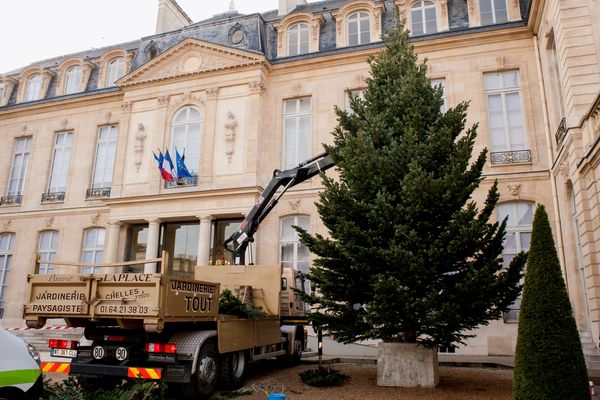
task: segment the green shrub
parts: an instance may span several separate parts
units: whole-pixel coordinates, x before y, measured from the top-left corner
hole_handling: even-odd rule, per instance
[[[516,400],[589,400],[587,372],[580,340],[556,251],[548,218],[544,207],[539,205],[534,218],[531,244],[529,252],[519,322],[514,374],[514,396]]]
[[[44,392],[42,396],[42,400],[160,400],[165,397],[167,386],[161,382],[139,380],[133,381],[128,381],[111,389],[105,389],[99,388],[94,390],[85,388],[74,377],[70,377],[58,383],[53,383],[48,380],[44,381]]]
[[[302,381],[309,386],[320,387],[340,386],[349,380],[351,376],[349,376],[331,368],[322,368],[311,369],[301,372],[299,375]]]

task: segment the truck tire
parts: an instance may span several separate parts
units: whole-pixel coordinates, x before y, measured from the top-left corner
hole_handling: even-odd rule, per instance
[[[296,366],[300,364],[303,348],[303,342],[299,339],[295,339],[292,345],[291,352],[285,355],[281,356],[277,358],[279,362],[283,365],[287,367],[292,367]]]
[[[238,351],[236,352],[228,353],[221,356],[221,366],[220,382],[224,389],[237,389],[241,387],[245,378],[247,363],[245,351]]]
[[[219,358],[215,342],[212,340],[206,340],[202,346],[198,355],[196,372],[192,375],[189,383],[181,385],[182,395],[188,399],[209,399],[216,386],[218,381],[219,369]]]

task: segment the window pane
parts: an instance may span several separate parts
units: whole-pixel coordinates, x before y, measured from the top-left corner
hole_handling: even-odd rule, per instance
[[[528,251],[530,246],[531,238],[531,232],[522,232],[520,235],[520,250],[524,251]]]
[[[519,203],[517,208],[518,212],[518,217],[519,225],[530,225],[533,223],[534,211],[533,203]]]
[[[116,125],[100,127],[98,137],[96,156],[92,186],[93,189],[111,187],[112,183],[112,179],[116,149],[117,133],[117,127]]]
[[[26,96],[25,101],[32,101],[40,99],[41,77],[39,74],[33,76],[28,79],[27,83]]]
[[[25,179],[29,161],[29,154],[31,146],[31,138],[21,138],[16,140],[11,170],[11,174],[9,180],[7,195],[12,196],[22,194]]]
[[[68,175],[68,171],[71,154],[72,136],[72,132],[64,132],[62,133],[57,133],[56,139],[51,174],[48,191],[49,193],[64,192],[66,189]]]
[[[504,0],[493,0],[495,8],[495,23],[502,23],[507,21],[507,12],[506,1]]]
[[[66,75],[66,79],[65,94],[75,93],[80,91],[81,72],[82,70],[80,66],[75,66],[68,69]]]
[[[502,83],[500,74],[498,73],[488,73],[484,75],[485,89],[488,90],[493,90],[498,89],[502,87]]]
[[[200,111],[194,107],[188,106],[179,111],[175,116],[172,123],[171,138],[171,143],[170,154],[175,164],[176,151],[183,156],[185,152],[184,162],[189,172],[193,175],[197,175],[199,170],[201,142],[201,133],[202,123]]]
[[[437,31],[436,16],[436,12],[435,7],[430,7],[425,9],[426,32],[427,33],[429,34],[438,32]]]
[[[479,4],[480,6],[480,10],[481,24],[484,25],[494,24],[493,18],[492,9],[492,5],[491,0],[480,0]]]

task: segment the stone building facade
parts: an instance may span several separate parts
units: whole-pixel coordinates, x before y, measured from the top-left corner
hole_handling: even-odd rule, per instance
[[[160,0],[156,34],[136,41],[54,58],[0,75],[0,145],[6,152],[0,163],[0,327],[21,327],[28,274],[69,272],[63,267],[43,264],[36,267],[36,258],[105,262],[153,258],[166,249],[178,274],[192,273],[194,266],[231,262],[220,246],[260,196],[275,169],[285,169],[321,151],[336,123],[333,105],[346,106],[349,94],[360,95],[369,73],[367,59],[382,49],[381,34],[396,25],[398,14],[406,19],[417,54],[428,59],[430,79],[444,87],[446,108],[470,100],[467,124],[480,124],[475,152],[487,147],[491,153],[475,200],[481,201],[494,181],[498,180],[501,196],[496,217],[509,217],[504,259],[528,248],[535,204],[547,206],[582,338],[592,349],[598,344],[600,332],[600,267],[599,262],[600,208],[596,177],[599,171],[600,101],[600,25],[600,6],[596,0],[334,0],[309,3],[301,0],[280,0],[279,10],[242,16],[233,9],[194,24],[174,0]],[[262,224],[245,259],[260,264],[282,263],[303,271],[310,267],[310,256],[289,227],[296,224],[326,235],[314,205],[321,185],[318,177],[290,190]],[[488,355],[513,354],[519,302],[501,319],[479,329],[466,346],[442,351]],[[162,181],[153,156],[159,149],[182,153],[192,176],[175,182]]]

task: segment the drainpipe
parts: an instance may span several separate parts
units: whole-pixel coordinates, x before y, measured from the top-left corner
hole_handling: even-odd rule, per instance
[[[547,100],[544,84],[538,38],[534,33],[533,41],[535,52],[538,77],[538,83],[541,96],[543,119],[547,145],[547,154],[550,167],[549,169],[553,203],[554,213],[557,229],[556,234],[558,255],[561,264],[567,290],[569,290],[568,277],[566,267],[566,262],[564,252],[564,244],[562,232],[562,228],[559,209],[558,192],[556,181],[553,169],[554,159],[554,154],[552,146],[552,136],[549,123]]]

